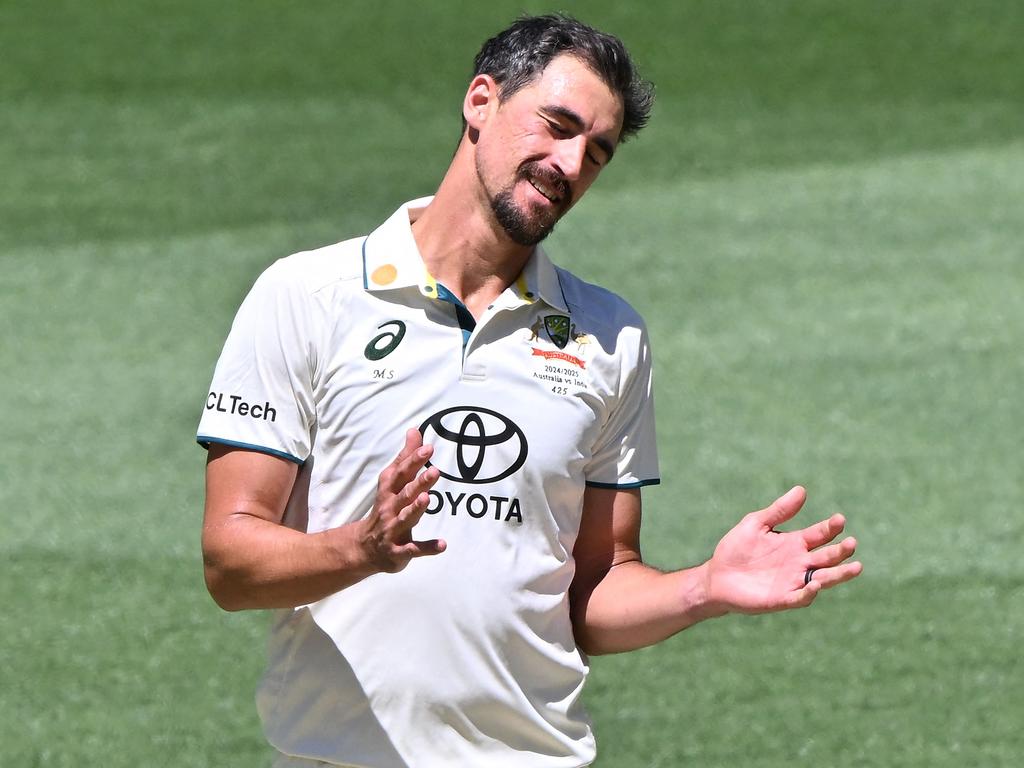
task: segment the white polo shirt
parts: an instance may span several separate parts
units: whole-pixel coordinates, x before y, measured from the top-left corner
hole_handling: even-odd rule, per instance
[[[430,198],[409,202],[371,235],[279,260],[260,277],[239,310],[218,363],[199,428],[198,440],[253,448],[297,462],[302,468],[286,514],[287,524],[315,532],[361,519],[372,507],[378,475],[400,450],[408,427],[419,427],[435,451],[432,462],[442,474],[414,538],[445,538],[449,549],[437,556],[415,559],[401,573],[376,575],[306,608],[277,612],[269,644],[269,666],[256,699],[268,740],[283,753],[354,766],[484,766],[488,768],[587,765],[595,756],[594,738],[579,697],[589,667],[572,634],[567,593],[574,574],[573,548],[580,525],[584,485],[630,488],[658,482],[648,339],[641,318],[620,298],[555,267],[538,246],[516,284],[506,289],[476,323],[463,305],[425,271],[409,226]]]

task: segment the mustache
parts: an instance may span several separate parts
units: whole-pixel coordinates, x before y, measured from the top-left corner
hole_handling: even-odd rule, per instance
[[[544,166],[536,161],[529,161],[522,165],[519,172],[520,177],[526,180],[533,178],[543,182],[557,191],[563,205],[567,206],[572,203],[571,188],[567,180],[560,174]]]

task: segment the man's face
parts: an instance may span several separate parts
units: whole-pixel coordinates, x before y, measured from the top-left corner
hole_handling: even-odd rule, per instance
[[[562,55],[555,58],[536,80],[497,104],[481,127],[475,155],[477,176],[495,217],[514,242],[523,245],[534,245],[546,237],[558,221],[583,194],[611,158],[619,138],[623,112],[621,99],[609,89],[602,79],[576,57]]]

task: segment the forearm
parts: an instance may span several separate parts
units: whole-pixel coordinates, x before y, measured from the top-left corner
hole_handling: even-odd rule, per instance
[[[861,573],[861,563],[848,560],[857,548],[852,536],[832,544],[846,523],[839,513],[801,530],[781,532],[775,528],[797,515],[805,500],[805,490],[797,485],[766,508],[747,515],[722,538],[708,562],[686,570],[664,573],[642,564],[639,543],[640,508],[638,494],[589,488],[585,500],[585,517],[574,550],[577,571],[570,592],[571,615],[578,645],[589,654],[622,652],[654,644],[702,620],[732,612],[756,614],[809,606],[820,591],[853,579]]]
[[[588,594],[576,596],[573,602],[573,621],[577,642],[584,651],[593,655],[623,652],[655,644],[706,618],[723,615],[725,610],[709,601],[706,588],[706,565],[665,573],[637,561],[628,561],[612,567]]]
[[[357,545],[357,523],[313,534],[297,531],[252,515],[238,513],[226,517],[220,525],[204,529],[203,538],[204,573],[208,588],[216,603],[226,610],[289,608],[311,603],[354,584],[376,571]]]
[[[375,573],[400,571],[415,557],[438,555],[447,547],[443,540],[416,541],[411,532],[426,510],[429,500],[428,492],[440,475],[436,468],[423,469],[433,452],[416,429],[409,429],[403,449],[380,474],[374,503],[365,518],[311,535],[283,525],[284,510],[293,491],[297,471],[294,463],[268,454],[221,445],[211,445],[207,468],[207,493],[202,542],[206,583],[215,601],[226,610],[253,608],[288,608],[309,604],[350,586]]]

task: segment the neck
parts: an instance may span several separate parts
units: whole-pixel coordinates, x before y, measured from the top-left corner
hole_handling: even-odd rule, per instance
[[[460,298],[474,316],[478,317],[518,277],[533,251],[533,247],[520,245],[511,240],[495,219],[487,199],[479,185],[468,140],[464,139],[433,200],[412,225],[412,232],[425,265],[432,276]]]

